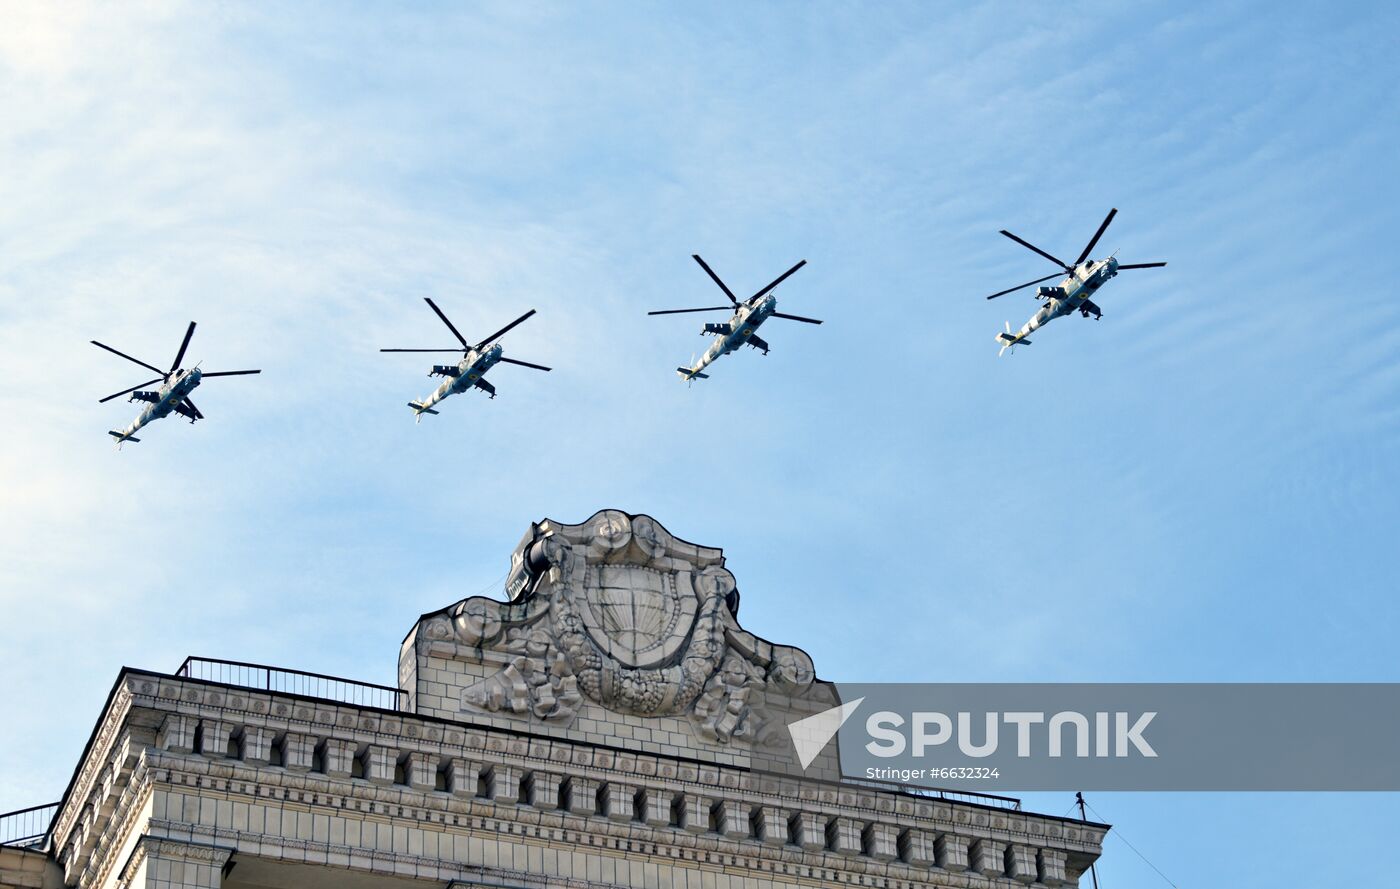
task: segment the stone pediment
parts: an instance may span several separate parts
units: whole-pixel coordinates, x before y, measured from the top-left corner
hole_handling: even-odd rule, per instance
[[[475,596],[422,618],[407,640],[401,658],[401,683],[413,696],[415,710],[456,719],[481,720],[551,733],[594,735],[719,750],[738,744],[746,748],[766,734],[785,729],[760,715],[759,698],[811,698],[813,709],[829,705],[836,697],[828,684],[817,682],[810,657],[798,647],[772,644],[743,629],[738,622],[739,590],[720,549],[700,546],[679,539],[650,517],[604,509],[578,525],[546,520],[532,525],[513,553],[506,588],[507,601]],[[679,745],[677,730],[690,737]]]

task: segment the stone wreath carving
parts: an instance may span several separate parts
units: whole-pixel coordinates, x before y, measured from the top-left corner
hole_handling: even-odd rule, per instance
[[[721,551],[680,541],[649,517],[605,509],[578,526],[546,521],[532,527],[514,553],[507,586],[512,602],[470,598],[426,622],[424,638],[451,643],[485,663],[500,663],[498,671],[462,691],[463,710],[519,716],[568,725],[585,699],[617,712],[643,716],[688,716],[697,737],[714,745],[761,735],[763,721],[755,715],[754,696],[765,692],[798,693],[814,682],[811,660],[799,649],[769,644],[738,626],[735,580],[725,566]]]

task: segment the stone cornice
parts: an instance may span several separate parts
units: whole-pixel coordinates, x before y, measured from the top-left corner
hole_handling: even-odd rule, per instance
[[[93,788],[100,769],[107,763],[110,751],[124,722],[131,699],[127,671],[122,671],[113,689],[65,794],[63,804],[55,815],[50,830],[54,848],[61,849],[66,844],[68,837]]]
[[[733,767],[635,753],[564,740],[161,675],[130,672],[124,674],[61,812],[65,843],[54,845],[70,874],[77,861],[84,862],[81,886],[104,884],[114,850],[121,846],[152,783],[172,789],[185,786],[267,802],[325,808],[332,812],[378,813],[435,830],[459,828],[590,848],[637,850],[609,844],[645,842],[658,861],[694,861],[819,881],[854,885],[925,886],[935,876],[940,886],[987,886],[987,877],[934,868],[931,852],[916,865],[861,850],[859,830],[915,831],[921,844],[946,834],[965,847],[979,839],[1029,848],[1051,850],[1086,862],[1098,856],[1106,826],[861,787],[763,776]],[[515,782],[534,774],[564,776],[668,796],[732,801],[746,812],[777,806],[788,816],[804,813],[822,826],[848,823],[857,833],[854,850],[834,839],[831,848],[799,848],[787,842],[765,845],[760,834],[746,830],[737,838],[707,830],[689,831],[668,823],[610,819],[601,813],[582,815],[491,798],[393,782],[392,764],[408,761],[415,755],[434,765],[462,759],[479,769],[510,769]],[[224,758],[222,748],[200,755],[194,746],[196,726],[222,725],[261,733],[270,742],[287,736],[336,741],[361,755],[372,748],[387,751],[390,774],[385,782]],[[153,742],[125,782],[116,782],[93,762],[106,762],[133,723],[154,739],[150,725],[162,725],[158,750]],[[237,845],[238,836],[204,836],[214,844]],[[82,849],[67,840],[81,827]],[[259,835],[261,844],[292,841]],[[457,869],[443,880],[471,876]],[[102,799],[116,791],[121,783],[120,799]],[[514,881],[525,875],[500,874]]]

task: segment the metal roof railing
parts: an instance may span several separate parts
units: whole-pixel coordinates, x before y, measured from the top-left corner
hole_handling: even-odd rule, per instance
[[[46,837],[51,823],[59,807],[59,802],[54,802],[0,814],[0,846],[36,847],[42,844]]]
[[[186,657],[175,676],[241,687],[322,699],[358,706],[390,710],[403,710],[406,696],[400,689],[320,674],[250,663],[192,656]]]

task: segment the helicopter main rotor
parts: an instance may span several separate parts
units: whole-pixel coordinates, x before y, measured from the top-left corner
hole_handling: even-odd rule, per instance
[[[436,353],[449,352],[467,354],[474,350],[480,350],[537,313],[535,309],[531,309],[502,328],[473,345],[469,343],[431,298],[424,297],[425,301],[461,344],[461,348],[433,349],[418,349],[384,348],[380,352],[411,353]],[[553,368],[502,356],[499,361],[549,372]]]
[[[1003,290],[987,296],[988,300],[1068,274],[1073,275],[1074,269],[1085,262],[1118,212],[1116,208],[1112,208],[1072,265],[1065,262],[1007,230],[1001,229],[999,233],[1059,266],[1063,271]],[[1168,263],[1162,262],[1119,264],[1117,270],[1126,270],[1162,267]]]
[[[691,256],[719,287],[730,301],[731,305],[685,309],[649,311],[647,315],[662,315],[714,311],[735,311],[742,305],[751,304],[771,291],[806,264],[807,260],[801,260],[777,278],[763,287],[742,303],[738,300],[730,289],[702,258],[697,253]],[[820,320],[774,311],[771,316],[813,324],[822,324]]]
[[[191,320],[170,369],[163,371],[147,363],[96,340],[89,341],[94,345],[159,374],[157,377],[100,399],[98,403],[103,403],[159,382],[167,382],[179,370],[196,327],[196,322]],[[200,378],[241,375],[259,374],[261,369],[251,370],[212,372],[202,372]],[[202,414],[190,403],[191,409],[202,418]],[[184,398],[184,402],[189,402],[189,398]]]

